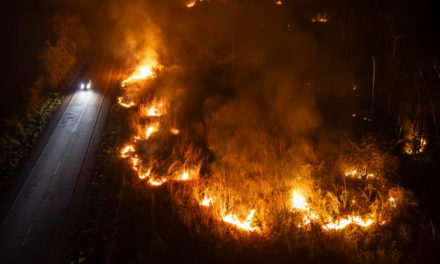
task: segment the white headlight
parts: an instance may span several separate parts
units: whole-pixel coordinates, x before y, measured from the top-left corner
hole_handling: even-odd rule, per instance
[[[81,83],[81,84],[80,88],[83,89],[84,89],[84,83]]]
[[[88,83],[87,85],[87,89],[90,89],[91,87],[91,83]]]

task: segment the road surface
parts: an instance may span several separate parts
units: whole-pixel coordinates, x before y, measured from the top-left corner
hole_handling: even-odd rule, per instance
[[[25,179],[5,212],[0,229],[0,263],[44,263],[57,262],[54,258],[56,249],[61,247],[57,245],[66,237],[66,223],[73,207],[78,211],[79,205],[78,193],[84,195],[84,186],[89,181],[83,177],[91,174],[84,171],[84,167],[92,167],[86,163],[97,148],[99,137],[105,122],[103,119],[110,105],[108,96],[103,95],[112,82],[112,70],[106,73],[98,74],[94,89],[86,91],[78,90],[69,98],[70,101],[54,127],[53,132],[40,152],[36,161],[29,169]]]

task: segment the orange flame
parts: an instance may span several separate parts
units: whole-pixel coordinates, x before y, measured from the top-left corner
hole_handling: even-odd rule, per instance
[[[131,101],[127,103],[128,102],[124,102],[124,98],[122,97],[118,97],[118,102],[122,107],[129,108],[133,106],[135,106],[135,105],[134,101]]]
[[[165,178],[163,178],[159,180],[156,180],[152,178],[149,180],[149,184],[153,186],[159,186],[163,184],[167,181]]]
[[[200,205],[205,207],[209,207],[211,206],[213,202],[213,198],[211,197],[209,197],[209,198],[205,196],[203,200],[200,203]]]
[[[124,87],[128,84],[142,80],[149,78],[155,78],[155,74],[153,71],[154,66],[139,66],[137,70],[128,78],[121,83],[121,86]]]
[[[186,7],[191,8],[194,6],[195,6],[195,5],[197,1],[198,0],[193,0],[189,1],[186,5]]]
[[[333,223],[331,218],[329,219],[330,223],[323,225],[323,229],[327,230],[334,229],[332,230],[337,230],[342,229],[349,225],[354,224],[364,227],[367,227],[374,223],[373,219],[371,218],[364,221],[360,216],[356,216],[350,215],[346,217],[334,222]]]
[[[248,231],[252,231],[252,232],[256,231],[260,231],[261,230],[257,227],[252,226],[252,220],[254,216],[255,212],[255,209],[252,209],[245,221],[240,221],[235,214],[230,213],[227,215],[222,217],[222,219],[223,221],[231,224],[234,225],[239,228]]]
[[[126,158],[129,157],[129,153],[131,152],[135,152],[135,150],[133,146],[132,145],[128,145],[124,147],[121,151],[121,156],[122,158]]]

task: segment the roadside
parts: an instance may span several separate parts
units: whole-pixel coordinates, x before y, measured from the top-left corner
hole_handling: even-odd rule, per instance
[[[62,83],[61,91],[65,91],[65,94],[57,93],[51,93],[35,114],[28,119],[21,122],[17,121],[16,125],[19,129],[9,134],[6,131],[2,136],[2,148],[6,150],[1,152],[3,156],[0,160],[0,220],[2,220],[23,184],[29,174],[30,170],[36,162],[52,134],[67,107],[71,100],[72,94],[67,93],[74,89],[74,81],[84,73],[87,67],[82,65],[75,68],[66,78]]]
[[[0,248],[1,261],[21,263],[31,261],[35,263],[47,263],[52,254],[72,202],[81,192],[79,188],[80,178],[86,155],[93,148],[91,139],[99,129],[97,121],[102,108],[104,97],[103,92],[109,72],[104,71],[98,67],[92,72],[88,72],[96,77],[96,88],[89,91],[76,91],[62,116],[56,124],[53,132],[38,158],[36,162],[29,167],[30,171],[25,180],[3,220],[0,233],[3,242]]]

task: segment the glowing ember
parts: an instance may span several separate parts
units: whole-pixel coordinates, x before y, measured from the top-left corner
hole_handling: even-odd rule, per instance
[[[213,202],[213,198],[209,197],[209,198],[205,196],[203,200],[200,203],[200,205],[205,207],[209,207],[211,206]]]
[[[281,6],[283,4],[282,1],[278,1],[280,0],[276,1],[276,5]]]
[[[159,186],[163,184],[167,181],[165,178],[159,179],[161,180],[156,180],[152,178],[148,181],[150,185],[155,186]]]
[[[252,231],[252,232],[256,231],[260,231],[258,227],[253,227],[252,224],[252,220],[253,218],[255,213],[255,209],[253,209],[247,217],[245,221],[240,221],[235,214],[230,213],[222,218],[225,222],[232,224],[241,229],[248,231]]]
[[[135,104],[133,101],[125,102],[124,103],[124,98],[122,97],[118,97],[118,102],[122,107],[129,108],[136,105]]]
[[[135,152],[135,150],[133,146],[132,145],[128,145],[122,149],[121,152],[121,157],[123,158],[125,158],[129,157],[129,153],[131,152]]]
[[[308,210],[308,206],[306,200],[306,199],[303,195],[297,194],[295,190],[292,193],[292,200],[291,198],[292,206],[293,208],[301,210]]]
[[[354,224],[364,227],[367,227],[374,223],[373,219],[368,219],[365,221],[359,216],[354,216],[350,215],[346,218],[340,219],[339,221],[333,222],[330,218],[330,223],[323,225],[323,229],[327,230],[334,229],[332,230],[337,230],[342,229],[349,225]]]

